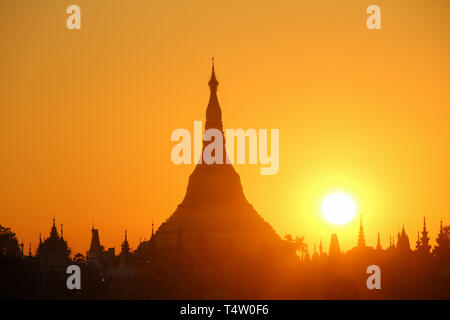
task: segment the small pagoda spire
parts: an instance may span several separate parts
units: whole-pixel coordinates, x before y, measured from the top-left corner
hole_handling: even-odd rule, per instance
[[[431,248],[431,245],[430,247],[429,242],[430,238],[428,236],[428,232],[426,228],[426,219],[424,216],[423,225],[422,236],[419,241],[419,248],[424,252],[429,253]]]
[[[154,223],[152,219],[152,228],[151,237],[153,237],[154,233]]]
[[[58,232],[56,226],[55,217],[53,217],[53,223],[50,233],[50,238],[59,238]]]
[[[421,244],[420,240],[419,231],[417,231],[417,235],[416,248],[417,249],[419,250],[421,248]]]
[[[322,255],[323,251],[322,241],[320,237],[319,250],[319,254]]]
[[[401,234],[399,234],[397,244],[397,249],[400,249],[401,251],[408,252],[411,250],[410,245],[410,241],[408,236],[406,233],[405,228],[403,223]]]
[[[437,247],[436,245],[434,250],[435,250],[437,255],[442,257],[444,253],[444,256],[447,252],[448,254],[448,238],[444,231],[442,219],[441,218],[440,225],[440,231],[436,239]]]
[[[28,256],[31,257],[32,256],[31,243],[29,243],[29,249]]]
[[[127,240],[127,230],[125,230],[125,238],[121,246],[121,254],[120,252],[122,263],[127,264],[128,264],[129,260],[130,250],[131,252],[129,244]]]
[[[364,234],[362,219],[362,213],[360,216],[360,229],[358,239],[358,247],[362,248],[366,247],[365,239]]]
[[[380,233],[378,232],[377,240],[377,244],[376,248],[377,250],[381,250],[382,249],[381,244],[380,237]]]
[[[63,225],[61,222],[61,238],[63,238]]]
[[[329,250],[329,254],[328,254],[330,258],[331,259],[339,257],[341,255],[341,251],[343,253],[343,249],[342,247],[342,251],[338,240],[337,233],[336,235],[335,233],[331,235],[330,245]]]
[[[212,70],[211,77],[208,83],[209,86],[211,91],[213,92],[217,91],[217,87],[219,83],[218,82],[215,75],[214,57],[213,55],[212,57]]]
[[[217,96],[217,88],[219,83],[216,78],[214,64],[214,57],[212,63],[212,67],[211,76],[208,84],[210,88],[210,96],[208,104],[206,111],[206,117],[205,130],[212,128],[217,129],[221,131],[223,130],[222,123],[222,113]]]

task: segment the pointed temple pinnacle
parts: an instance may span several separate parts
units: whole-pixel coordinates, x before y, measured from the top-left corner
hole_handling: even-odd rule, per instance
[[[210,90],[215,92],[217,89],[218,84],[219,84],[216,78],[215,74],[214,57],[213,55],[212,60],[212,68],[211,77],[208,83],[209,87],[210,85]]]
[[[215,73],[214,59],[213,57],[212,64],[212,70],[211,77],[208,83],[210,90],[210,96],[208,104],[206,111],[206,123],[205,129],[216,128],[222,131],[222,112],[218,101],[217,94],[218,81],[217,81]]]
[[[366,247],[364,233],[362,221],[362,214],[360,214],[360,229],[358,237],[358,247]]]
[[[152,230],[151,234],[153,237],[154,233],[154,223],[152,219]]]

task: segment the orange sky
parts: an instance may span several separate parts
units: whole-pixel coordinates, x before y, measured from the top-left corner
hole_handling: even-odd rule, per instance
[[[53,216],[65,225],[64,233],[73,251],[85,252],[88,248],[92,221],[99,228],[102,245],[119,248],[126,227],[132,247],[150,234],[152,218],[157,226],[168,217],[182,200],[192,166],[176,166],[170,160],[170,133],[177,128],[193,129],[193,120],[203,120],[209,93],[210,57],[214,53],[225,128],[280,128],[280,170],[276,176],[260,176],[259,165],[237,165],[247,198],[280,235],[291,233],[305,236],[311,250],[321,237],[326,247],[332,232],[337,232],[345,251],[356,245],[359,219],[338,228],[324,221],[318,210],[322,198],[332,190],[344,190],[354,196],[364,217],[368,245],[375,245],[376,233],[380,231],[384,247],[403,222],[413,244],[423,216],[427,216],[432,240],[437,236],[440,218],[449,223],[450,170],[449,166],[450,122],[450,26],[448,1],[252,1],[170,0],[166,1],[54,0],[29,1],[16,0],[0,2],[0,223],[13,229],[26,244],[32,242],[34,250],[40,233],[48,234]],[[66,28],[66,7],[75,2],[82,9],[82,30],[72,32]],[[367,30],[365,9],[372,3],[381,6],[382,30]]]

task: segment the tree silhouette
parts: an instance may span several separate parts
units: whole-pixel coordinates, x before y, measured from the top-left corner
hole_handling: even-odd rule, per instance
[[[20,251],[19,243],[16,237],[15,233],[12,232],[10,228],[4,227],[0,225],[0,258],[4,258],[8,259],[17,258],[20,252]]]
[[[304,240],[304,236],[300,237],[296,236],[294,240],[291,234],[284,235],[284,239],[293,245],[297,254],[301,257],[302,260],[305,259],[308,254],[308,250],[306,242]]]

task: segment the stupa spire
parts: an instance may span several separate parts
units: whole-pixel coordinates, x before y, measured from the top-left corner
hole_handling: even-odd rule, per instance
[[[59,236],[57,230],[55,221],[55,217],[53,217],[53,223],[50,234],[50,238],[58,238]]]
[[[215,74],[214,57],[213,55],[212,60],[212,70],[211,77],[208,83],[209,86],[212,93],[214,90],[214,92],[217,91],[218,84],[219,84],[216,78]]]
[[[245,197],[239,175],[234,169],[232,165],[226,161],[225,143],[223,135],[222,113],[217,96],[217,89],[218,83],[215,72],[215,62],[213,59],[211,67],[211,76],[209,82],[210,95],[206,113],[205,133],[208,129],[216,129],[222,133],[223,143],[223,161],[221,165],[217,164],[209,164],[204,161],[199,162],[190,176],[185,196],[175,211],[166,221],[161,223],[154,235],[156,244],[163,243],[167,247],[176,248],[179,230],[182,226],[182,238],[183,250],[196,252],[203,244],[211,248],[220,247],[227,243],[240,245],[240,250],[252,252],[262,244],[270,244],[273,248],[282,247],[286,245],[270,225],[258,214]],[[203,151],[218,138],[216,131],[211,140],[203,140],[202,160],[204,155]],[[213,149],[214,157],[218,157],[216,151],[220,152],[217,147]]]
[[[421,245],[419,233],[419,231],[417,231],[417,235],[416,248],[419,249],[420,249]]]
[[[153,237],[154,233],[154,223],[152,219],[152,225],[151,238]]]
[[[423,221],[423,225],[422,236],[420,239],[420,243],[419,245],[420,249],[427,253],[429,253],[431,246],[430,247],[429,242],[430,238],[428,236],[428,232],[426,228],[426,218],[424,217]]]
[[[382,249],[381,244],[380,238],[380,234],[378,231],[377,241],[377,245],[376,249],[379,250],[381,250]]]
[[[222,121],[222,112],[218,101],[217,94],[218,81],[217,81],[215,73],[214,58],[213,56],[212,61],[212,70],[210,79],[208,83],[210,90],[210,96],[208,104],[206,111],[206,119],[205,130],[212,128],[215,128],[221,131],[223,130]]]
[[[362,221],[362,213],[360,216],[360,229],[358,239],[358,247],[362,248],[365,247],[366,247],[364,233]]]

